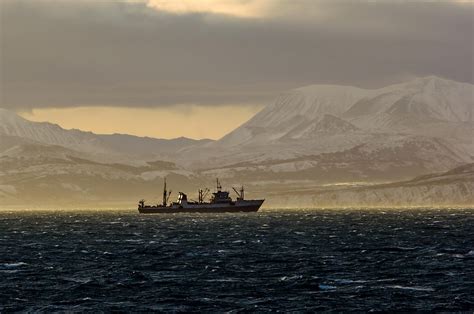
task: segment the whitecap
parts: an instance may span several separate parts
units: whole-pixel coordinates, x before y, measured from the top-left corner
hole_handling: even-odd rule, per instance
[[[304,276],[300,275],[296,275],[292,276],[284,276],[280,278],[280,281],[287,281],[300,279]]]
[[[23,266],[28,264],[24,262],[18,262],[16,263],[7,263],[1,264],[2,267],[7,268],[14,268]]]
[[[8,269],[3,270],[5,269],[0,269],[0,273],[8,273],[6,274],[18,273],[19,271],[20,270]]]
[[[319,289],[324,290],[332,290],[336,289],[336,286],[321,284],[319,284]]]
[[[236,278],[222,278],[220,279],[211,279],[205,280],[208,282],[237,282],[240,280]]]
[[[419,291],[431,292],[435,291],[433,288],[429,287],[410,286],[393,285],[389,286],[386,286],[389,288],[406,290]]]
[[[347,284],[360,283],[367,283],[367,281],[365,280],[359,280],[343,279],[333,279],[333,281],[343,284]]]

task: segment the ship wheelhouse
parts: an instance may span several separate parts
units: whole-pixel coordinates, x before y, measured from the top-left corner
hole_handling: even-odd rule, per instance
[[[210,201],[210,202],[215,204],[218,203],[232,203],[232,200],[230,196],[229,198],[229,192],[227,191],[222,191],[222,187],[218,179],[216,179],[216,184],[217,182],[216,189],[217,187],[216,192],[212,193],[213,196],[212,197]]]
[[[218,191],[214,193],[213,194],[212,192],[213,196],[211,199],[211,203],[228,203],[232,202],[231,196],[230,198],[229,196],[229,192],[225,191]]]

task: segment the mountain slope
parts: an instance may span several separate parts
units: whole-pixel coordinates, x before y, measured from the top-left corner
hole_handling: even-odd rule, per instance
[[[390,135],[384,134],[376,138],[372,138],[370,142],[360,144],[344,150],[298,156],[293,158],[273,159],[254,159],[250,161],[227,165],[220,167],[213,167],[202,171],[203,175],[225,178],[232,178],[238,181],[244,181],[251,177],[254,182],[277,183],[291,182],[291,185],[307,182],[311,182],[319,184],[331,184],[343,182],[382,182],[403,180],[414,176],[433,172],[433,169],[450,169],[454,165],[461,165],[470,161],[464,160],[461,152],[453,150],[448,143],[440,139],[434,139],[418,136],[407,137],[402,135]],[[338,137],[331,137],[333,141]],[[225,157],[229,159],[233,156]]]
[[[393,207],[406,206],[410,207],[417,206],[433,207],[440,206],[472,206],[474,202],[474,163],[461,166],[444,173],[432,174],[401,182],[368,186],[335,186],[324,188],[316,188],[312,191],[308,190],[293,191],[289,193],[272,194],[268,196],[273,205],[284,206],[334,207]]]
[[[415,131],[421,128],[420,123],[424,124],[442,122],[460,127],[472,127],[473,123],[472,111],[474,110],[474,85],[456,82],[435,77],[427,77],[413,80],[406,83],[393,85],[384,88],[373,90],[367,90],[345,86],[314,85],[296,89],[282,95],[272,104],[266,107],[246,123],[218,141],[216,145],[226,146],[261,143],[278,140],[302,125],[310,123],[317,123],[327,115],[332,115],[353,124],[358,128],[372,132],[374,129],[383,132],[399,131],[403,127],[409,126],[408,131]]]
[[[383,116],[390,117],[395,120],[408,117],[426,120],[440,121],[460,123],[465,122],[472,122],[472,113],[474,100],[473,87],[471,84],[461,83],[431,76],[429,77],[421,78],[402,84],[393,85],[385,88],[373,91],[372,95],[368,95],[354,104],[348,111],[344,113],[345,117],[356,117]],[[378,127],[386,127],[385,122]],[[394,124],[399,121],[393,121]]]
[[[134,136],[121,134],[102,135],[76,130],[66,130],[55,124],[44,122],[35,122],[29,121],[19,116],[13,112],[0,108],[0,135],[13,136],[20,138],[32,140],[39,143],[53,145],[57,145],[81,152],[85,152],[98,157],[108,158],[111,160],[127,160],[127,156],[133,156],[137,159],[147,160],[170,156],[182,149],[196,145],[202,145],[212,141],[210,140],[196,140],[185,138],[180,138],[168,140]]]
[[[348,110],[352,104],[361,99],[365,94],[365,90],[353,87],[325,85],[314,85],[293,90],[280,95],[275,102],[266,107],[247,122],[218,141],[217,145],[225,147],[247,144],[269,143],[267,141],[273,141],[285,136],[293,129],[297,128],[304,124],[317,123],[326,115],[338,117]]]
[[[314,121],[309,121],[306,123],[302,123],[298,125],[292,129],[280,139],[302,139],[318,137],[326,135],[348,134],[354,132],[361,130],[355,126],[351,123],[342,119],[337,117],[330,114],[324,114],[320,120]]]
[[[185,149],[179,162],[195,169],[201,169],[204,175],[232,178],[252,178],[256,182],[272,182],[283,180],[294,182],[306,180],[323,183],[360,181],[369,182],[383,182],[408,179],[414,176],[450,169],[474,161],[474,124],[471,113],[474,107],[474,85],[451,81],[435,77],[426,77],[373,90],[342,86],[314,85],[296,89],[283,94],[272,104],[266,107],[246,123],[217,141],[198,148]]]
[[[145,197],[152,201],[157,199],[159,188],[165,175],[168,180],[182,189],[188,191],[195,187],[199,181],[195,174],[179,167],[170,162],[156,160],[139,166],[116,163],[103,163],[89,159],[90,155],[83,152],[79,152],[57,145],[49,145],[19,138],[0,135],[1,150],[0,157],[0,206],[11,205],[26,205],[30,207],[41,206],[74,206],[86,204],[96,206],[103,206],[109,204],[128,204],[132,209],[135,205],[135,201],[141,197]]]

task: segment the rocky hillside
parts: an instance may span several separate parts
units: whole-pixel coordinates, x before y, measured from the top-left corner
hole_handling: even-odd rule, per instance
[[[306,189],[292,192],[285,195],[273,194],[269,197],[273,206],[286,206],[291,207],[295,206],[312,207],[403,207],[424,206],[428,207],[439,206],[472,206],[474,202],[474,164],[468,164],[440,174],[427,175],[407,181],[386,184],[355,186],[341,186],[321,187],[310,190]]]

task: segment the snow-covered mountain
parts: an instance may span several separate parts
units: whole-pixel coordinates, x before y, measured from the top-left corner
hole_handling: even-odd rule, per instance
[[[472,113],[474,104],[474,85],[452,81],[432,76],[417,79],[406,83],[394,85],[373,91],[354,104],[345,112],[343,116],[359,125],[363,125],[367,128],[375,128],[398,129],[402,126],[409,126],[412,132],[420,127],[413,124],[419,121],[427,122],[432,121],[438,121],[456,123],[473,123]]]
[[[134,136],[122,134],[103,135],[90,132],[86,132],[74,129],[70,130],[66,130],[55,124],[44,122],[33,122],[25,119],[13,112],[0,108],[0,136],[13,136],[18,138],[27,139],[43,144],[56,145],[71,149],[80,152],[87,153],[99,159],[109,161],[120,161],[129,159],[131,156],[138,160],[153,160],[161,157],[165,158],[172,155],[181,149],[210,142],[212,140],[195,140],[183,137],[169,140]]]
[[[100,140],[93,134],[89,132],[83,132],[76,130],[66,130],[55,124],[34,122],[25,119],[13,112],[0,108],[0,135],[15,136],[20,138],[29,139],[40,143],[64,146],[62,147],[74,148],[79,151],[102,153],[107,151],[100,145]]]
[[[474,106],[474,85],[452,81],[431,76],[413,80],[406,83],[393,85],[379,89],[369,90],[346,86],[318,85],[309,86],[292,90],[283,94],[272,104],[266,107],[246,123],[221,139],[216,145],[222,145],[229,146],[272,141],[284,138],[290,133],[295,133],[291,138],[298,139],[298,133],[294,130],[303,129],[305,125],[314,125],[327,117],[327,115],[334,116],[363,130],[383,132],[401,131],[405,127],[407,131],[416,133],[429,123],[450,123],[460,126],[472,127],[473,121],[472,113]],[[308,136],[304,131],[301,135]]]
[[[387,174],[387,180],[408,178],[409,173],[416,175],[449,169],[472,161],[474,157],[474,124],[472,114],[474,107],[474,85],[452,81],[431,76],[377,89],[369,90],[346,86],[314,85],[291,90],[279,96],[275,102],[266,107],[251,119],[218,141],[197,149],[191,149],[202,160],[195,160],[194,167],[213,168],[238,169],[243,164],[253,169],[257,168],[267,174],[263,177],[282,175],[277,173],[274,166],[267,165],[277,163],[286,165],[278,168],[280,173],[284,169],[298,169],[304,160],[306,175],[311,164],[315,174],[331,173],[339,169],[349,173],[360,173],[360,179],[371,179],[366,174],[378,169]],[[372,162],[361,167],[363,159]],[[402,175],[394,178],[389,173]],[[324,168],[322,163],[314,160],[325,160]],[[295,177],[305,175],[293,173]]]
[[[139,198],[144,197],[151,201],[158,201],[159,190],[164,177],[184,191],[188,191],[194,188],[199,181],[196,175],[190,171],[183,169],[171,162],[155,160],[146,162],[141,165],[99,162],[91,159],[88,153],[77,151],[57,145],[44,144],[28,139],[4,135],[0,135],[0,207],[7,205],[25,205],[33,207],[42,205],[65,206],[91,205],[100,206],[123,204],[133,207],[135,202]]]
[[[154,198],[164,176],[168,176],[170,184],[186,191],[213,181],[217,177],[222,178],[227,186],[245,184],[256,196],[267,195],[276,202],[296,204],[294,200],[307,202],[307,206],[330,204],[341,206],[357,199],[361,206],[399,200],[399,204],[428,204],[430,200],[465,203],[472,202],[472,193],[465,193],[472,188],[472,173],[457,175],[445,174],[429,181],[427,177],[414,183],[401,182],[397,185],[379,185],[383,183],[407,180],[417,176],[441,172],[474,162],[474,125],[472,112],[474,108],[474,85],[456,82],[435,77],[428,77],[373,90],[342,86],[314,85],[287,91],[247,122],[217,141],[185,139],[163,140],[118,134],[101,135],[75,130],[66,130],[54,124],[28,121],[9,111],[0,109],[0,203],[45,199],[53,203],[62,198],[67,203],[70,197],[77,201],[126,200],[142,197]],[[342,184],[351,188],[320,189],[324,185],[337,186]],[[354,189],[353,185],[363,185],[364,189]],[[368,187],[375,183],[379,184],[373,189]]]

